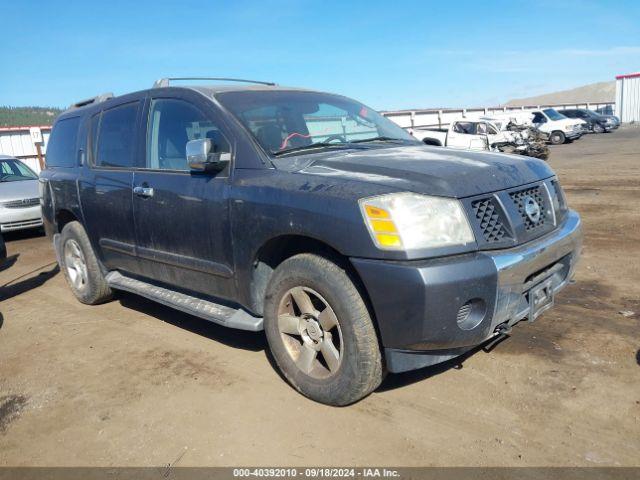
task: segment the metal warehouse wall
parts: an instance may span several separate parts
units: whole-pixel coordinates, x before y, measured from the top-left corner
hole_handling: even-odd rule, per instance
[[[622,122],[636,122],[640,121],[640,73],[625,75],[620,75],[616,77],[616,107],[615,114],[619,117]]]
[[[29,126],[20,126],[18,127],[0,127],[0,154],[13,156],[21,160],[37,173],[41,172],[37,155],[37,151],[31,135]],[[44,143],[41,149],[44,156],[46,149],[50,135],[51,127],[40,127]]]

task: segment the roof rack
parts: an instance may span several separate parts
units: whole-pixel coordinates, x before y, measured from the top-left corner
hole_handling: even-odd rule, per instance
[[[110,92],[107,92],[88,99],[82,100],[71,105],[69,108],[70,109],[80,108],[91,104],[104,102],[109,99],[114,97],[114,94]]]
[[[170,81],[197,80],[201,80],[224,81],[234,82],[249,83],[258,84],[270,86],[274,86],[277,84],[273,82],[258,81],[254,80],[232,78],[212,77],[173,77],[169,78],[162,78],[154,82],[153,88],[157,88],[166,87],[170,86]]]

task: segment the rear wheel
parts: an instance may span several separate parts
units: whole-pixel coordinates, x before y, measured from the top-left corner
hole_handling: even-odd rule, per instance
[[[562,144],[566,141],[566,138],[563,132],[559,131],[553,131],[550,136],[550,140],[551,144],[555,145],[559,145]]]
[[[101,271],[85,230],[79,222],[74,221],[65,225],[61,233],[60,246],[61,268],[72,291],[79,301],[86,304],[100,304],[112,298],[112,291],[108,285]]]
[[[300,392],[311,399],[324,403],[338,406],[350,404],[369,394],[380,384],[383,375],[381,354],[375,329],[367,308],[361,296],[346,272],[334,263],[320,256],[302,253],[284,261],[274,272],[266,293],[265,302],[265,329],[268,342],[275,361],[286,379]]]

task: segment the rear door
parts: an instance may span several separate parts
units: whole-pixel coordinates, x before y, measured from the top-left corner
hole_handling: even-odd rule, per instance
[[[230,165],[223,171],[216,173],[190,173],[185,152],[187,141],[201,138],[210,138],[222,159],[231,160],[231,139],[211,102],[203,102],[200,95],[185,91],[168,96],[150,96],[145,109],[146,129],[146,151],[144,167],[135,172],[133,181],[134,191],[133,201],[138,254],[143,274],[156,281],[223,298],[233,297],[231,281],[233,272],[228,199]]]
[[[88,173],[79,184],[85,226],[93,242],[99,245],[98,251],[107,269],[138,273],[139,267],[135,253],[136,238],[134,229],[132,195],[133,177],[133,169],[139,164],[139,138],[138,134],[142,104],[141,99],[128,99],[130,100],[110,107],[91,116],[89,127],[88,158]]]

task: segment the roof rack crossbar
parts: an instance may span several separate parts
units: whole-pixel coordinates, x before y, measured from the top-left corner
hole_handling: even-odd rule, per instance
[[[218,77],[171,77],[169,78],[162,78],[158,80],[154,83],[153,88],[168,87],[171,81],[196,80],[201,80],[224,81],[233,82],[250,83],[271,86],[277,85],[273,82],[269,82],[253,80],[245,79],[230,78]]]
[[[96,103],[100,103],[114,97],[114,94],[110,92],[107,92],[88,99],[82,100],[73,104],[69,107],[70,109],[79,108],[92,104]]]

